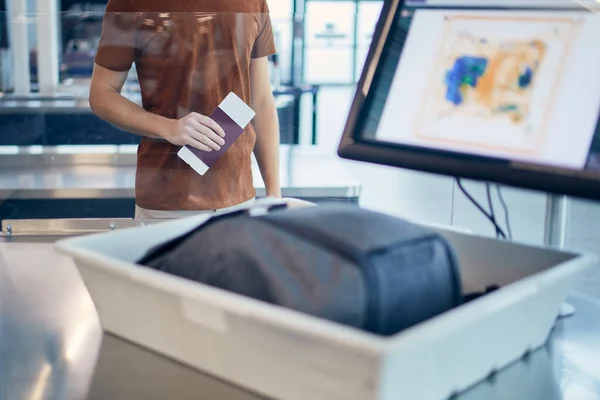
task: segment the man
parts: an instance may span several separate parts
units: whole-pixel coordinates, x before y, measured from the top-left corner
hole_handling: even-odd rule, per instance
[[[106,12],[90,90],[90,105],[97,116],[122,129],[143,136],[139,147],[136,180],[136,217],[141,218],[171,218],[207,211],[212,212],[253,202],[255,195],[251,167],[251,153],[255,154],[266,188],[267,196],[280,197],[278,154],[279,144],[279,129],[276,109],[269,80],[268,56],[275,53],[274,39],[266,0],[109,0]],[[230,92],[234,92],[257,112],[253,122],[215,165],[201,177],[176,155],[181,146],[188,145],[204,151],[218,150],[223,143],[224,131],[208,116]],[[134,62],[140,84],[143,108],[120,95],[129,72]]]

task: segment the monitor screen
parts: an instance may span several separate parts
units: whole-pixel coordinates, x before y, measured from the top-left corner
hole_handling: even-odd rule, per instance
[[[600,199],[600,4],[587,0],[521,0],[517,1],[467,0],[399,0],[389,2],[384,9],[357,92],[339,152],[344,157],[470,178],[493,181],[553,192]]]

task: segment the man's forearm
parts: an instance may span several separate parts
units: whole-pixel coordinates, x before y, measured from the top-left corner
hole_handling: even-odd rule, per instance
[[[256,115],[253,122],[257,138],[256,145],[254,151],[263,180],[266,188],[267,196],[281,197],[281,191],[279,177],[279,152],[280,138],[279,125],[277,111],[273,96],[269,96],[259,105],[255,106]]]
[[[90,105],[93,111],[97,116],[106,121],[123,130],[142,136],[154,138],[164,138],[165,134],[170,131],[170,125],[175,121],[146,111],[135,103],[124,97],[119,92],[112,90],[105,90],[101,91],[92,92],[90,96]]]

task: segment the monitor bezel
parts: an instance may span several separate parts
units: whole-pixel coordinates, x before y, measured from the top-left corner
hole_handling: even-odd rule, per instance
[[[512,163],[496,159],[414,147],[366,139],[363,135],[369,104],[373,99],[380,60],[387,55],[391,29],[406,0],[389,0],[384,3],[380,18],[377,24],[370,49],[353,99],[338,150],[338,154],[341,158],[453,177],[489,182],[558,195],[564,195],[600,201],[600,181],[582,177],[579,171],[569,169],[524,163]]]

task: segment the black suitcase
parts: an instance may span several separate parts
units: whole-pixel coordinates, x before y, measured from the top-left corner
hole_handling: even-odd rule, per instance
[[[291,210],[274,210],[262,215],[252,216],[247,210],[215,217],[193,231],[151,250],[139,264],[229,291],[382,335],[391,335],[451,309],[462,303],[461,283],[457,261],[449,244],[439,234],[400,219],[348,205],[325,205]]]

